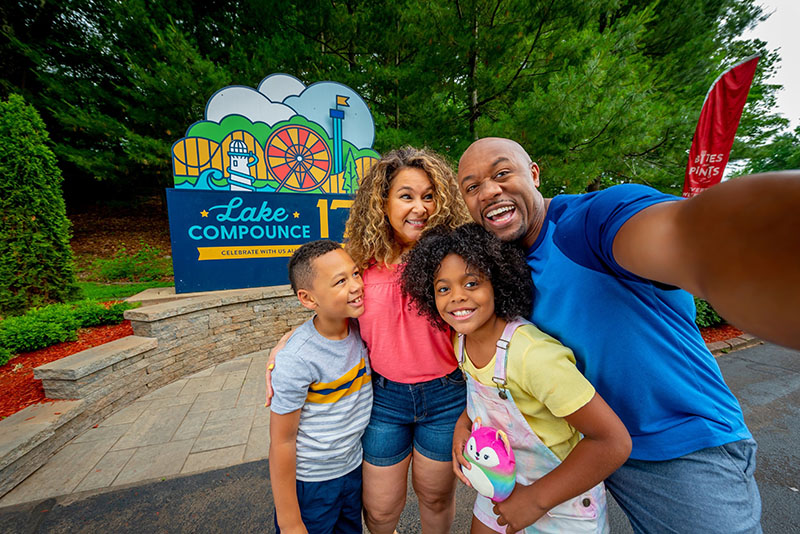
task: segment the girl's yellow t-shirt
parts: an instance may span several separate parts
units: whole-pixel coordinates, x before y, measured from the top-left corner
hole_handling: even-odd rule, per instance
[[[575,358],[571,350],[533,325],[525,324],[515,330],[508,348],[507,379],[507,388],[519,409],[536,435],[562,462],[580,440],[580,433],[563,418],[573,413],[588,403],[595,394],[594,388],[575,366]],[[463,365],[464,371],[483,385],[497,387],[493,381],[495,357],[485,366],[478,370],[467,357]]]

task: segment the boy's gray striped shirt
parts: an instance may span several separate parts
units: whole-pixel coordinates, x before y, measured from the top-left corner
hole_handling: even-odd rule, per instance
[[[298,328],[288,341],[285,348],[277,354],[272,379],[274,395],[270,409],[277,414],[285,414],[301,409],[297,440],[297,479],[310,482],[329,480],[345,475],[360,465],[362,458],[361,437],[369,420],[372,402],[371,374],[366,350],[355,321],[350,321],[350,332],[344,340],[330,340],[319,334],[311,319]]]

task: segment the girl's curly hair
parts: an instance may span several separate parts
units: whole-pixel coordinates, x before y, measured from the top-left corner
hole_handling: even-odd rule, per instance
[[[456,178],[450,165],[440,156],[426,149],[405,147],[389,152],[382,156],[378,162],[372,165],[360,184],[346,224],[346,234],[348,238],[346,249],[359,267],[366,268],[372,260],[386,265],[398,256],[403,247],[394,239],[394,233],[385,214],[385,206],[392,181],[400,170],[411,167],[423,170],[431,180],[436,207],[426,223],[429,228],[442,225],[449,228],[453,228],[470,220],[469,214],[457,186]]]
[[[533,284],[530,273],[521,249],[512,243],[503,242],[476,223],[469,223],[452,230],[440,227],[429,230],[408,254],[406,264],[401,277],[402,292],[411,299],[418,309],[420,315],[424,315],[434,324],[443,329],[449,327],[438,312],[435,300],[434,281],[444,258],[450,254],[459,255],[469,267],[477,270],[491,282],[494,292],[495,314],[502,319],[510,320],[518,316],[529,317],[532,311],[533,297]]]

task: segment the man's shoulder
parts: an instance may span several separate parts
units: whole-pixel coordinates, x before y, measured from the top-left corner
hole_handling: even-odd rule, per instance
[[[553,236],[557,240],[567,234],[572,235],[576,232],[595,232],[615,234],[619,226],[634,214],[643,209],[657,203],[680,200],[680,197],[664,193],[650,187],[638,184],[619,184],[603,190],[584,194],[560,195],[552,198],[548,212],[548,220],[558,225],[559,231]]]
[[[592,271],[638,279],[620,267],[613,256],[613,243],[619,229],[634,215],[648,207],[663,202],[680,200],[680,198],[640,184],[620,184],[601,191],[576,195],[560,195],[552,199],[548,211],[548,217],[552,230],[548,235],[556,248],[574,264],[580,265]]]
[[[605,206],[609,207],[623,205],[649,199],[678,200],[676,196],[663,193],[651,187],[639,184],[619,184],[602,190],[580,194],[565,194],[555,196],[551,202],[551,208],[556,215],[568,214],[575,210],[595,208]]]

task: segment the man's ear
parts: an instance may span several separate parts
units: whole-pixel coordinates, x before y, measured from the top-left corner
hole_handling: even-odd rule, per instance
[[[530,168],[534,185],[538,189],[540,182],[539,175],[540,171],[538,166],[535,162],[531,161]]]
[[[310,292],[305,289],[298,289],[297,296],[302,306],[310,310],[316,310],[317,306],[316,301],[314,297]]]

